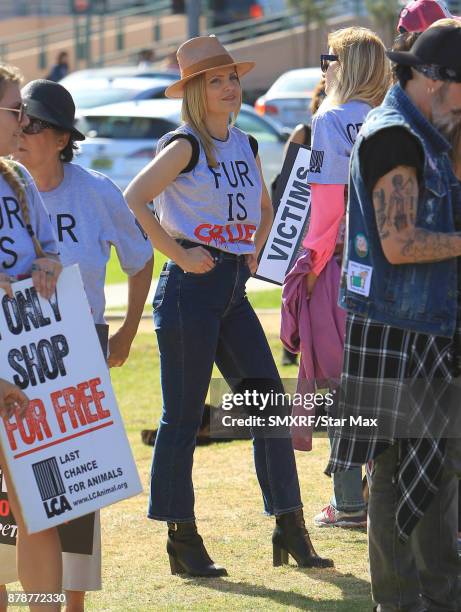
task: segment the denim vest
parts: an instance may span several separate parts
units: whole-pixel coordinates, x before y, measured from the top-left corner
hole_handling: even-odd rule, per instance
[[[452,337],[455,330],[457,307],[457,259],[453,258],[434,263],[401,264],[395,265],[389,263],[383,252],[377,227],[372,199],[361,176],[359,153],[362,142],[380,130],[388,127],[401,126],[409,130],[421,142],[425,155],[423,179],[420,184],[416,218],[416,225],[429,231],[449,233],[454,232],[461,218],[461,200],[459,183],[453,173],[451,163],[447,154],[450,148],[449,144],[433,126],[422,115],[400,86],[396,85],[388,93],[382,105],[370,112],[360,132],[351,156],[351,164],[347,218],[346,252],[343,261],[339,299],[340,306],[350,311],[379,322],[412,331],[447,337]]]

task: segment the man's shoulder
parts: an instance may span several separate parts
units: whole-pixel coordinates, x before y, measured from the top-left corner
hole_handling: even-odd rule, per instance
[[[414,148],[425,150],[424,143],[421,138],[405,116],[398,108],[392,107],[380,106],[371,111],[361,129],[360,134],[360,139],[357,148],[357,152],[365,150],[364,142],[368,145],[372,143],[377,146],[385,145],[385,149],[403,146],[404,142],[408,143],[412,142]]]
[[[362,136],[366,138],[373,133],[385,128],[402,127],[412,131],[412,127],[401,111],[397,108],[382,105],[370,111],[362,127],[361,132]]]

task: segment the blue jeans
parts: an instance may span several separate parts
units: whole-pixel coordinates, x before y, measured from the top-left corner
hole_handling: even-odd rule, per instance
[[[366,505],[363,496],[362,475],[362,471],[360,467],[356,467],[348,470],[332,473],[333,495],[329,503],[337,510],[343,512],[350,512],[365,511]],[[328,434],[331,444],[333,430],[329,428]],[[332,416],[338,413],[333,411]],[[337,406],[335,403],[335,408],[337,411]],[[336,402],[338,396],[336,395]]]
[[[194,520],[194,492],[192,478],[192,467],[197,433],[201,420],[214,362],[229,383],[235,379],[256,378],[270,379],[278,391],[283,390],[277,369],[262,327],[245,294],[245,284],[251,274],[243,258],[222,253],[217,255],[215,267],[205,274],[186,273],[177,265],[169,260],[161,274],[153,303],[155,327],[160,354],[163,411],[155,444],[151,474],[151,487],[148,517],[164,521],[185,522]],[[302,507],[294,453],[291,438],[287,437],[272,438],[255,436],[253,440],[254,458],[256,472],[263,496],[265,513],[273,515],[293,511]]]
[[[366,509],[366,505],[363,497],[362,482],[362,470],[358,467],[349,470],[333,473],[333,496],[330,502],[333,507],[342,512],[354,512]]]

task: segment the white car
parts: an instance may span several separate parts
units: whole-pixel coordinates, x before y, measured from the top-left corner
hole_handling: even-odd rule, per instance
[[[181,100],[141,100],[108,105],[90,109],[80,113],[75,126],[88,137],[80,145],[80,151],[74,160],[83,167],[100,171],[112,179],[123,190],[142,168],[154,157],[156,145],[159,138],[169,131],[174,130],[181,124],[180,116]],[[288,135],[271,121],[258,116],[251,106],[243,104],[236,123],[239,128],[257,139],[264,177],[267,185],[281,169],[284,145]]]
[[[114,103],[123,102],[132,100],[163,99],[165,90],[174,81],[164,79],[141,77],[143,78],[116,78],[109,81],[102,79],[93,79],[90,84],[86,82],[81,83],[79,82],[67,87],[73,98],[77,111]]]
[[[310,105],[314,90],[322,77],[322,73],[319,67],[290,70],[278,78],[264,95],[257,99],[255,103],[255,109],[258,114],[271,118],[287,128],[292,128],[301,123],[311,123]]]
[[[155,67],[150,67],[130,65],[118,65],[114,66],[109,66],[102,68],[92,68],[74,71],[70,73],[59,82],[66,87],[73,86],[78,82],[82,83],[99,79],[109,80],[117,78],[159,78],[173,80],[177,80],[179,76],[179,72],[173,71],[162,71]]]

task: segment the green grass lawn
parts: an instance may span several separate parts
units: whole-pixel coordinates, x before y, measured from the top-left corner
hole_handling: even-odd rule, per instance
[[[281,304],[281,288],[274,289],[270,289],[266,291],[262,291],[248,292],[248,298],[252,305],[254,309],[275,309],[280,310]]]
[[[126,274],[122,271],[114,246],[111,249],[111,254],[106,271],[106,284],[124,283],[127,279]],[[162,266],[167,259],[168,258],[156,250],[154,260],[154,268],[153,277],[158,279]]]
[[[274,521],[262,515],[262,501],[254,473],[251,442],[235,441],[198,448],[195,455],[194,472],[198,526],[211,554],[216,561],[226,566],[230,576],[214,580],[171,576],[166,553],[166,529],[164,524],[146,519],[150,467],[152,450],[141,443],[139,430],[157,426],[162,404],[159,382],[159,361],[154,336],[140,333],[136,338],[129,361],[123,368],[112,370],[112,379],[129,438],[145,489],[143,494],[102,510],[103,548],[103,591],[88,594],[88,610],[111,612],[173,610],[215,611],[284,610],[310,610],[322,612],[363,612],[371,610],[367,565],[366,533],[358,531],[314,528],[311,519],[328,501],[331,491],[331,482],[323,473],[328,454],[328,440],[316,437],[312,453],[296,453],[307,524],[318,552],[335,560],[336,569],[322,570],[301,569],[294,567],[272,568],[271,533]],[[276,361],[280,363],[281,345],[274,334],[269,338]],[[297,367],[279,368],[284,378],[297,377]]]

